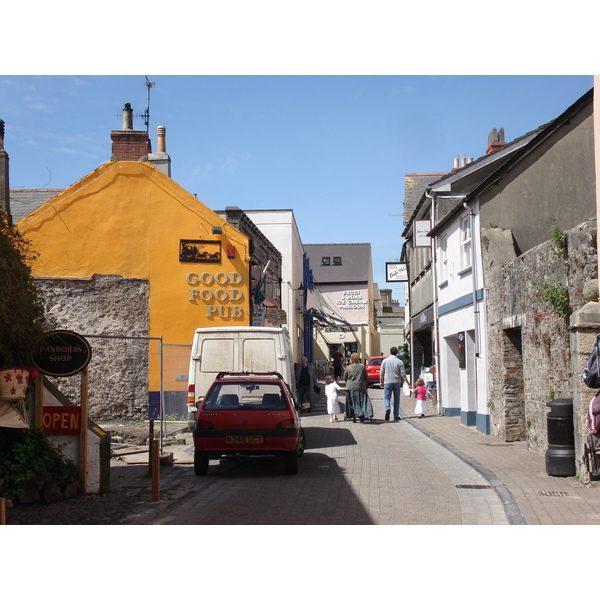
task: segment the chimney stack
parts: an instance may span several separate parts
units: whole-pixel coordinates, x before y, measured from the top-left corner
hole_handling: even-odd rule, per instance
[[[4,144],[5,122],[0,119],[0,210],[7,213],[8,223],[12,226],[12,219],[10,211],[10,197],[9,174],[9,158],[8,154],[4,149]]]
[[[486,156],[498,149],[502,147],[506,144],[504,137],[504,129],[497,130],[494,128],[488,137],[488,147],[486,151]]]
[[[123,130],[111,131],[112,149],[112,155],[111,160],[116,161],[136,161],[147,160],[147,156],[151,151],[151,144],[147,131],[133,131],[133,112],[128,102],[123,109]]]

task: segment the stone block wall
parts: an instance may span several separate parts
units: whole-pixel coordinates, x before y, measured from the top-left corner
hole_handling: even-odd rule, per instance
[[[517,257],[512,246],[510,232],[493,229],[482,229],[482,255],[487,317],[488,321],[489,399],[491,434],[507,441],[525,440],[530,450],[543,455],[547,448],[547,402],[556,398],[573,398],[573,372],[569,317],[586,303],[583,290],[586,282],[597,278],[596,220],[586,222],[567,232],[566,247],[562,248],[550,240]]]
[[[50,324],[53,329],[68,329],[86,337],[92,348],[92,356],[88,366],[89,382],[89,417],[97,421],[120,420],[144,420],[148,413],[149,357],[152,343],[145,339],[149,334],[149,282],[145,279],[132,279],[119,276],[95,275],[88,279],[64,279],[36,278],[36,286],[42,291]],[[79,404],[81,393],[81,374],[70,377],[48,377],[74,404]]]

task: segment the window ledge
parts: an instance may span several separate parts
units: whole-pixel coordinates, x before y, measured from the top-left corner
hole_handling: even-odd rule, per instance
[[[462,276],[471,273],[472,269],[472,266],[470,266],[465,269],[459,272],[458,273],[459,276]]]
[[[446,280],[441,283],[438,285],[439,289],[440,289],[444,288],[448,286],[448,280]]]

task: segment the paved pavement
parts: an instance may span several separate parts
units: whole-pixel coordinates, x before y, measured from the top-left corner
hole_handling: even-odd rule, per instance
[[[524,442],[506,443],[461,424],[459,417],[440,417],[430,405],[428,417],[419,420],[413,414],[414,400],[403,396],[401,406],[404,420],[384,423],[381,390],[370,389],[376,416],[372,423],[341,422],[331,425],[323,409],[323,397],[313,413],[302,418],[305,426],[317,433],[301,461],[313,461],[314,482],[313,499],[320,490],[331,489],[331,481],[344,481],[348,486],[334,490],[339,506],[330,514],[325,507],[313,524],[328,523],[418,524],[555,525],[563,524],[580,525],[600,523],[600,484],[584,485],[574,478],[552,477],[545,473],[545,458],[527,451]],[[197,491],[206,487],[205,494],[218,492],[218,477],[189,477],[194,452],[190,433],[184,428],[164,445],[164,454],[173,456],[172,464],[162,465],[160,473],[160,502],[152,502],[152,482],[148,474],[148,453],[145,447],[128,447],[117,450],[111,462],[111,493],[100,496],[88,496],[39,507],[19,507],[7,509],[7,524],[133,524],[174,523]],[[343,436],[351,433],[356,443],[344,444],[333,436]],[[388,497],[383,492],[390,481],[395,482],[394,497]],[[343,475],[336,479],[331,476],[333,466]],[[389,468],[404,469],[402,478]]]

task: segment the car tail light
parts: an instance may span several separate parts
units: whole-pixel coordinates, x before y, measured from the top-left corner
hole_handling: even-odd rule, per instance
[[[201,429],[209,430],[210,429],[214,429],[214,425],[212,422],[201,419],[197,419],[197,427]]]
[[[188,395],[187,402],[189,406],[193,406],[194,405],[195,397],[195,385],[191,383],[188,387]]]
[[[296,427],[296,424],[294,419],[289,419],[282,421],[278,422],[276,427],[277,429],[292,428]]]

